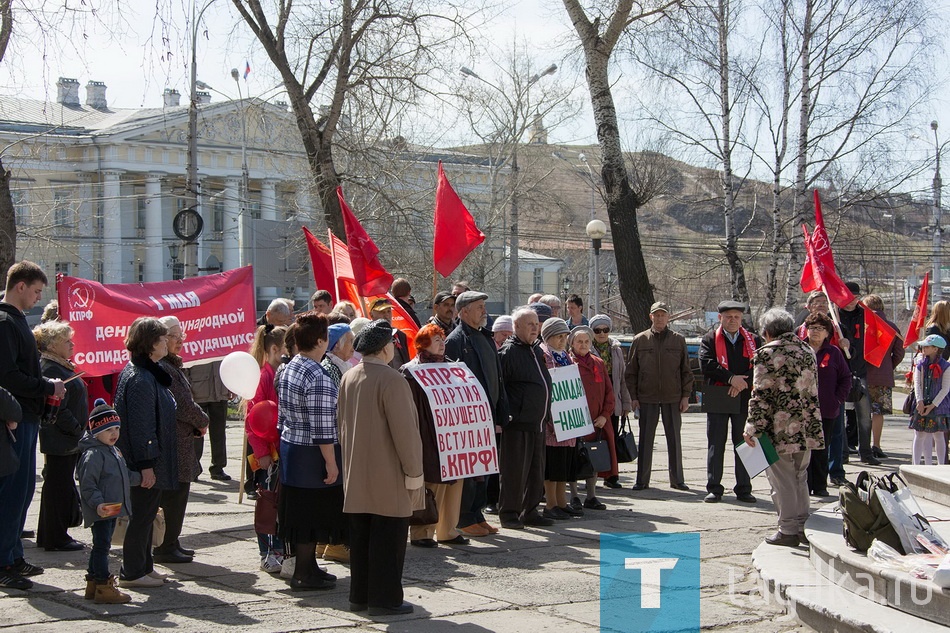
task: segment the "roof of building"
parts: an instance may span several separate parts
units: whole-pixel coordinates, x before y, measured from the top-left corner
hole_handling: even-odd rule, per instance
[[[24,133],[54,132],[65,135],[92,135],[117,132],[129,126],[138,126],[161,117],[182,116],[187,113],[187,106],[164,108],[114,108],[98,109],[85,105],[66,105],[55,102],[15,97],[0,97],[0,130]]]

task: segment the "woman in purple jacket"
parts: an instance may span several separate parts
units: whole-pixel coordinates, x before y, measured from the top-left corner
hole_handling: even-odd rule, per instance
[[[812,456],[808,471],[808,483],[810,494],[820,497],[829,497],[827,489],[829,445],[828,438],[832,437],[835,425],[839,422],[840,410],[851,388],[851,374],[848,364],[841,351],[829,341],[834,326],[829,317],[820,313],[814,313],[806,317],[807,341],[816,355],[818,374],[819,403],[821,412],[823,432],[826,439],[826,448],[812,452]]]

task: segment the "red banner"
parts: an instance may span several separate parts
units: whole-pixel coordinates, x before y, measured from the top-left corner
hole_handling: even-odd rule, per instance
[[[221,358],[233,351],[246,351],[253,339],[256,317],[252,266],[247,266],[223,273],[183,280],[128,284],[104,284],[65,275],[57,284],[57,293],[61,318],[69,322],[74,330],[75,353],[73,359],[79,371],[85,371],[89,377],[119,372],[129,360],[124,341],[132,321],[141,316],[161,317],[170,315],[178,317],[187,336],[182,352],[184,362]]]
[[[927,318],[929,295],[929,270],[925,275],[918,293],[914,311],[907,328],[904,340],[904,348],[908,347],[920,339],[925,327]]]

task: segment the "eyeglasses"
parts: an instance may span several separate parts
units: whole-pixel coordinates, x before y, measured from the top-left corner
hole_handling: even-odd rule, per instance
[[[593,328],[593,332],[599,334],[609,333],[611,329],[603,327]]]

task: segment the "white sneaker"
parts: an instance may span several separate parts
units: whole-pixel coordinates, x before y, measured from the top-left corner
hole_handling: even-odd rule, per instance
[[[151,588],[163,586],[165,584],[163,579],[155,578],[149,575],[145,575],[135,579],[119,579],[119,586],[124,587]]]
[[[261,569],[268,573],[278,573],[282,571],[282,561],[283,557],[273,552],[268,552],[268,554],[261,559]]]
[[[152,578],[161,580],[164,582],[169,582],[169,575],[163,574],[155,570],[146,575]]]
[[[292,578],[295,571],[296,561],[296,556],[284,556],[280,572],[280,577],[283,578],[288,579]]]

